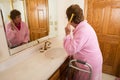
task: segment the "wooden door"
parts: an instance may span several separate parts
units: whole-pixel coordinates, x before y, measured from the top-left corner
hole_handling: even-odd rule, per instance
[[[118,69],[118,65],[120,62],[119,63],[120,53],[120,0],[87,0],[87,18],[88,22],[92,25],[96,32],[98,37],[99,42],[103,57],[103,72],[110,74],[116,75],[118,74],[116,74],[120,67],[120,65]]]
[[[49,30],[48,19],[48,0],[26,0],[27,15],[28,17],[28,23],[30,30],[30,36],[31,40],[35,40],[48,35]]]

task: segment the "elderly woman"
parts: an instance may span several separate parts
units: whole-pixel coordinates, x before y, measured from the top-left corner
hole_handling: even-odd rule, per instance
[[[88,24],[86,20],[84,20],[83,12],[81,8],[76,4],[75,5],[71,5],[71,6],[67,8],[66,13],[68,20],[69,20],[72,14],[74,14],[73,19],[69,22],[65,28],[66,36],[64,40],[64,47],[69,55],[69,56],[73,56],[73,58],[84,61],[88,63],[92,66],[92,73],[93,71],[92,75],[91,80],[103,80],[101,79],[102,71],[102,63],[103,61],[101,51],[99,47],[98,40],[96,34],[94,30],[91,26],[92,25]],[[75,75],[77,76],[74,76],[74,80],[87,80],[88,73],[87,75],[87,73],[79,72]],[[72,30],[73,35],[72,37],[70,33],[71,31],[70,25],[72,25],[74,28],[73,32]],[[79,64],[75,64],[79,67],[85,68],[81,65]],[[86,67],[85,69],[87,69]]]
[[[17,9],[16,11],[15,9],[11,11],[10,14],[11,21],[6,25],[6,34],[8,42],[10,48],[23,44],[28,42],[29,40],[29,30],[27,26],[24,22],[21,21],[21,14]]]

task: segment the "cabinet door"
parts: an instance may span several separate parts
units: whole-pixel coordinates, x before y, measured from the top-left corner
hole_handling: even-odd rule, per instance
[[[59,69],[47,80],[59,80],[60,74],[60,69]]]
[[[48,0],[26,0],[26,4],[27,12],[28,16],[27,14],[28,18],[28,22],[30,30],[30,36],[31,40],[35,40],[45,36],[47,36],[49,31],[48,30],[49,26],[48,25]]]
[[[95,30],[97,34],[100,45],[101,50],[103,55],[103,72],[111,74],[116,75],[116,74],[118,70],[118,66],[119,60],[118,60],[120,57],[120,0],[91,0],[87,0],[88,2],[87,1],[88,6],[87,11],[87,19],[88,21],[92,26]]]
[[[67,72],[66,68],[67,70],[69,63],[69,58],[67,58],[64,62],[59,68],[60,69],[56,69],[58,70],[48,79],[51,80],[66,80],[67,73],[66,70]]]

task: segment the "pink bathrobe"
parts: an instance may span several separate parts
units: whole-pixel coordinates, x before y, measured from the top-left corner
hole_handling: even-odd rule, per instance
[[[81,22],[80,22],[76,28],[74,29],[73,33],[73,37],[72,39],[71,35],[67,35],[64,40],[64,47],[69,55],[73,55],[74,58],[80,60],[78,59],[85,61],[91,65],[92,67],[92,79],[90,80],[103,80],[101,79],[102,71],[102,63],[103,61],[101,52],[99,46],[96,34],[92,27],[88,24],[86,20]],[[87,80],[86,78],[87,74],[81,73],[79,73],[81,78],[78,79],[79,76],[76,76],[76,79],[73,80]],[[81,66],[80,64],[79,66]]]
[[[29,37],[29,30],[27,26],[24,22],[21,22],[21,27],[19,31],[17,28],[14,30],[11,29],[11,26],[10,21],[6,26],[6,34],[9,46],[10,47],[14,47],[20,45],[20,44],[28,42],[30,40]]]

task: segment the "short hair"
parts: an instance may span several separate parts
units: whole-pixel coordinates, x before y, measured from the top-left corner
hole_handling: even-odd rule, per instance
[[[21,15],[20,11],[19,11],[15,9],[10,12],[10,17],[12,20],[16,18],[16,16],[17,16]]]
[[[71,5],[71,6],[67,8],[66,13],[68,20],[69,20],[73,12],[74,15],[73,18],[71,22],[73,21],[74,23],[78,24],[82,21],[84,20],[83,10],[78,6],[80,5],[75,4]]]

